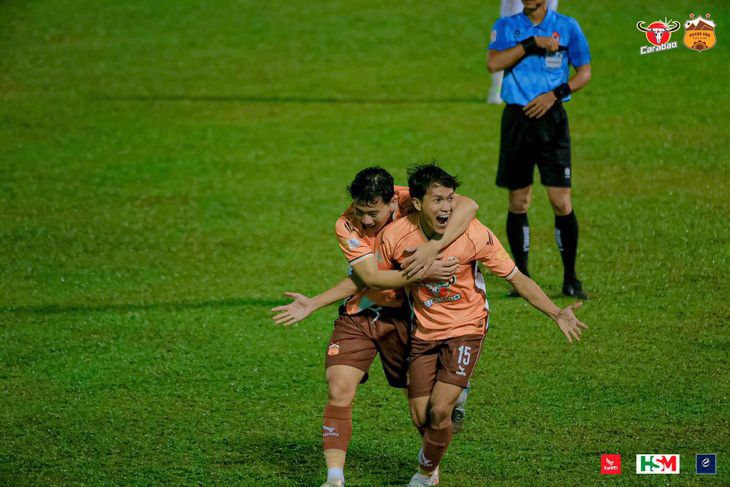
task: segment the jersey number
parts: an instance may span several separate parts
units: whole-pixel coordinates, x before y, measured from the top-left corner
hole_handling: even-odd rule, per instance
[[[470,359],[471,355],[470,353],[471,347],[465,346],[463,345],[459,347],[459,354],[458,363],[460,364],[467,365],[470,363]]]

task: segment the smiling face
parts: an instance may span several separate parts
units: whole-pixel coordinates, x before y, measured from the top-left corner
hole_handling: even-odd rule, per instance
[[[375,202],[369,202],[357,201],[353,202],[354,210],[354,216],[355,220],[360,222],[365,233],[370,236],[374,235],[391,219],[396,207],[396,198],[395,197],[388,203],[384,203],[382,199],[378,198]]]
[[[413,199],[414,207],[419,211],[419,218],[423,231],[429,238],[433,238],[438,235],[443,235],[445,232],[454,209],[455,190],[436,183],[430,185],[422,199]]]

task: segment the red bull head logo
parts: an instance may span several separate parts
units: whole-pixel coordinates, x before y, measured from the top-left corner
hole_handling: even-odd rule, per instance
[[[445,281],[436,283],[421,283],[421,292],[426,295],[431,295],[434,297],[441,298],[448,297],[450,293],[450,286],[455,282],[455,278],[453,276],[449,281]]]
[[[659,21],[652,22],[649,26],[643,26],[641,21],[637,23],[637,28],[641,31],[646,33],[647,40],[652,44],[656,46],[666,44],[671,39],[671,33],[677,31],[681,26],[680,22],[676,21],[665,22]]]
[[[639,54],[645,54],[670,49],[678,47],[676,42],[670,42],[671,34],[680,29],[681,25],[680,21],[670,20],[661,21],[657,20],[647,25],[642,21],[637,22],[637,29],[645,33],[647,39],[651,46],[642,46]]]

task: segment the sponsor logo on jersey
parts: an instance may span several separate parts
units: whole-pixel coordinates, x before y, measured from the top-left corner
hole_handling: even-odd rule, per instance
[[[420,300],[426,308],[430,308],[436,304],[446,302],[452,302],[461,299],[460,293],[452,294],[451,286],[456,282],[456,278],[452,277],[449,281],[444,281],[436,283],[420,283],[420,292],[427,297],[434,296],[433,298]]]
[[[680,455],[676,454],[640,454],[636,456],[636,474],[680,474]]]
[[[710,14],[706,14],[705,18],[699,17],[695,18],[694,14],[690,14],[689,19],[684,23],[685,29],[683,43],[687,48],[701,52],[705,50],[710,49],[716,45],[717,41],[715,33],[716,23],[710,19]]]
[[[646,38],[651,45],[647,46],[640,46],[640,55],[675,49],[678,45],[677,42],[670,42],[672,33],[677,31],[681,26],[681,22],[674,20],[665,20],[663,21],[657,20],[648,24],[643,21],[639,21],[636,25],[638,30],[645,33]]]
[[[717,473],[716,454],[696,454],[696,473],[699,475],[713,475]]]
[[[621,474],[621,456],[618,454],[601,454],[601,474],[608,475],[617,474]]]

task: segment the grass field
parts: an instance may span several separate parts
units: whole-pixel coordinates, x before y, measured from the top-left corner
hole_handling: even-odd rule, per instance
[[[274,326],[269,308],[285,302],[284,290],[314,294],[337,282],[347,267],[334,239],[334,220],[349,203],[344,187],[358,170],[377,162],[405,183],[405,166],[434,157],[464,181],[463,192],[480,203],[479,217],[505,242],[506,194],[494,186],[501,109],[484,103],[489,84],[484,55],[499,2],[325,1],[217,2],[2,0],[0,8],[0,484],[12,486],[91,485],[188,485],[317,486],[325,479],[320,437],[325,391],[323,357],[336,309],[331,306],[291,329]],[[579,344],[570,346],[544,315],[506,296],[507,285],[490,277],[491,329],[473,384],[464,432],[456,437],[442,467],[443,486],[730,485],[730,434],[728,305],[730,141],[730,8],[724,0],[582,2],[563,0],[559,10],[578,19],[591,44],[593,81],[568,104],[574,146],[574,203],[581,226],[579,273],[593,297],[578,313],[591,328]],[[348,487],[405,485],[415,469],[419,443],[401,393],[387,387],[378,363],[354,403],[355,432],[348,456]],[[671,18],[684,22],[690,13],[711,15],[718,25],[718,46],[700,54],[680,45],[676,50],[640,56],[639,47],[648,43],[635,22]],[[561,268],[547,197],[538,185],[532,210],[531,274],[560,305]],[[640,453],[681,453],[680,476],[636,476],[634,457]],[[694,453],[718,453],[718,475],[695,476]],[[622,453],[623,474],[603,477],[599,469],[601,453]]]

